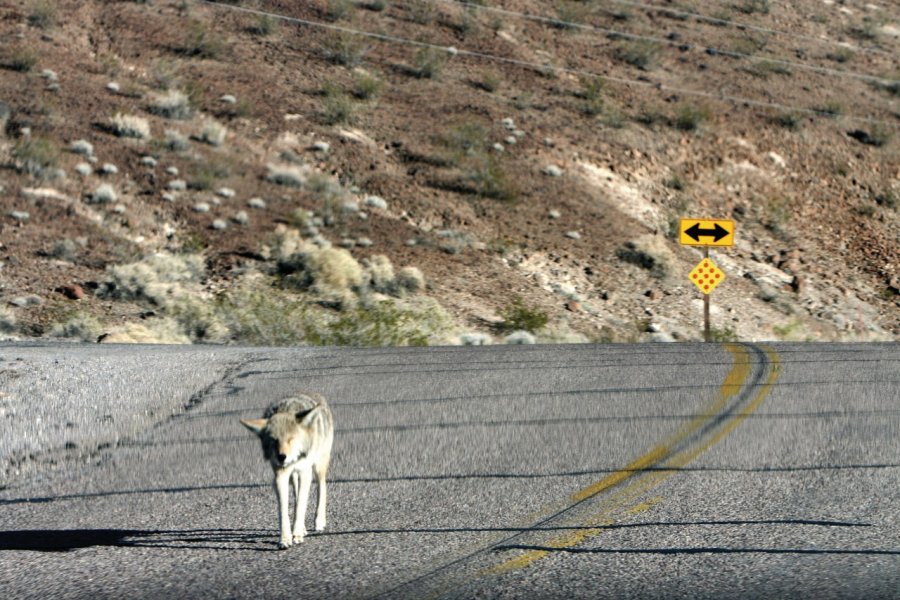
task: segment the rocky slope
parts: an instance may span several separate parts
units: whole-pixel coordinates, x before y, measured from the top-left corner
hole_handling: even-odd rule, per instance
[[[532,329],[543,341],[693,340],[701,337],[702,296],[686,278],[702,254],[677,242],[680,216],[735,219],[736,245],[711,252],[727,279],[711,296],[716,339],[886,340],[900,338],[900,103],[900,8],[891,2],[659,2],[656,8],[636,3],[497,1],[470,4],[440,0],[353,2],[348,0],[228,2],[23,1],[0,6],[0,164],[0,335],[19,338],[52,335],[90,340],[270,343],[445,343],[499,341],[514,328]],[[347,333],[359,322],[375,328],[363,336]],[[381,335],[384,327],[405,328],[402,335]],[[398,312],[372,313],[380,301]],[[296,336],[279,330],[297,321]],[[292,315],[270,323],[271,311]]]

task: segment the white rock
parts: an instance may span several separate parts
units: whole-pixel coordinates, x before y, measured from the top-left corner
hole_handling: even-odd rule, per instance
[[[502,152],[506,149],[505,148],[502,144],[498,143],[494,143],[492,146],[493,150],[497,152]]]
[[[208,213],[210,210],[210,205],[205,202],[197,202],[193,207],[193,211],[200,213]]]
[[[542,170],[543,173],[549,176],[553,177],[557,177],[562,176],[563,172],[561,168],[555,165],[546,165]]]
[[[224,198],[232,198],[235,196],[235,192],[232,188],[222,187],[224,188],[219,188],[216,192],[218,195]]]
[[[163,193],[161,197],[164,201],[169,202],[175,202],[176,198],[173,194],[169,193]]]
[[[503,127],[510,131],[515,131],[516,127],[512,118],[507,117],[507,118],[502,119],[501,123]]]
[[[90,164],[85,162],[77,163],[74,168],[75,172],[84,177],[88,176],[92,174],[93,170]]]
[[[125,213],[126,209],[126,207],[122,204],[115,204],[117,205],[113,208],[113,212],[120,215]]]
[[[326,142],[322,141],[316,141],[311,147],[311,149],[317,152],[327,153],[330,149],[330,144]]]
[[[187,188],[187,183],[185,180],[178,179],[172,180],[168,182],[167,186],[169,190],[176,191],[185,191]]]
[[[237,223],[241,225],[247,225],[249,222],[249,217],[246,211],[241,210],[234,215],[233,220]]]
[[[565,237],[575,240],[580,240],[581,238],[581,234],[577,231],[568,231],[565,233]]]
[[[112,92],[116,93],[120,91],[120,85],[116,82],[110,82],[106,84],[106,89]]]
[[[551,219],[558,219],[562,216],[561,215],[560,211],[553,209],[548,212],[548,217]]]
[[[505,138],[504,141],[506,145],[514,145],[519,141],[516,137],[511,135]]]
[[[20,222],[24,222],[30,220],[30,213],[23,211],[14,210],[7,213],[8,216],[16,221]]]
[[[220,231],[224,230],[228,228],[228,222],[223,219],[214,219],[211,225],[211,228]]]
[[[378,209],[385,210],[387,209],[387,202],[382,198],[378,196],[369,196],[365,198],[364,203],[367,206],[373,207]]]
[[[220,100],[224,103],[230,104],[234,104],[238,103],[236,97],[230,94],[226,94],[222,96],[221,96]]]
[[[118,174],[118,169],[115,164],[109,163],[105,163],[101,166],[100,171],[102,174],[109,175]]]
[[[773,151],[767,154],[766,158],[776,166],[782,169],[786,168],[786,162],[784,158],[778,154]]]
[[[173,176],[178,176],[179,172],[178,168],[174,166],[170,166],[166,168],[166,173]]]
[[[250,208],[259,209],[266,209],[266,203],[262,198],[255,197],[248,200],[247,204]]]
[[[144,156],[141,160],[142,164],[151,168],[155,168],[157,165],[157,161],[154,157],[150,156]]]
[[[365,237],[361,237],[356,240],[356,244],[361,247],[367,248],[372,246],[373,245],[373,241],[369,238]]]

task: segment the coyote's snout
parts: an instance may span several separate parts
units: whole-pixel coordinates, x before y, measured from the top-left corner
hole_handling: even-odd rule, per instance
[[[317,531],[322,531],[326,525],[327,484],[326,479],[333,440],[333,424],[332,415],[324,398],[319,394],[304,393],[276,402],[267,408],[262,419],[240,420],[243,425],[258,435],[261,441],[264,454],[274,470],[274,485],[279,507],[280,548],[288,548],[294,543],[301,543],[306,533],[305,517],[313,470],[317,476],[318,494],[315,526]],[[289,480],[294,490],[295,502],[295,515],[292,529],[289,514]]]

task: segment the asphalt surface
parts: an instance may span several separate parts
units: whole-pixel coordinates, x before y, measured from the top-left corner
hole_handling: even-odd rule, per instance
[[[0,597],[7,598],[848,598],[898,598],[900,586],[900,344],[659,344],[349,350],[343,349],[125,348],[0,345],[0,403],[8,476],[0,492]],[[329,399],[336,423],[327,530],[286,551],[279,551],[275,496],[258,441],[237,420],[259,417],[267,403],[297,390],[319,391]],[[315,485],[306,522],[312,530]],[[56,400],[42,402],[51,389]]]

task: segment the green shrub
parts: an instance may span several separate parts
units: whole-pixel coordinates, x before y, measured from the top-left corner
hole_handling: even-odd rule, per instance
[[[604,112],[603,80],[597,77],[581,78],[581,87],[578,96],[584,101],[581,106],[581,112],[590,117],[598,116]]]
[[[651,70],[655,65],[660,52],[660,47],[657,42],[650,40],[630,40],[621,43],[615,48],[614,53],[615,58],[630,65],[645,70]]]
[[[446,61],[447,54],[445,50],[432,47],[422,47],[416,53],[414,57],[414,66],[410,71],[416,77],[422,79],[433,79],[437,78]]]
[[[378,77],[366,72],[355,72],[352,93],[357,98],[363,100],[368,100],[377,96],[381,91],[383,83]]]
[[[354,108],[352,100],[344,91],[329,83],[325,87],[323,91],[324,95],[322,118],[326,124],[331,125],[354,122]]]
[[[694,131],[698,129],[701,123],[710,118],[710,112],[708,108],[685,104],[681,106],[677,111],[673,123],[674,127],[682,131]]]
[[[4,66],[9,69],[20,72],[29,72],[38,63],[38,57],[30,50],[26,48],[14,48],[4,62]]]
[[[525,305],[524,299],[518,296],[500,311],[500,315],[504,320],[498,327],[504,331],[517,331],[521,330],[533,333],[547,325],[549,319],[547,313],[537,308],[531,308]]]
[[[60,152],[58,148],[52,141],[42,138],[26,138],[21,140],[14,146],[12,154],[19,164],[18,170],[33,177],[42,178],[46,176],[50,170],[57,167]]]
[[[57,10],[54,2],[46,0],[37,0],[39,1],[33,2],[28,14],[27,18],[29,25],[42,29],[49,29],[55,25],[57,20]]]
[[[268,15],[258,15],[252,25],[247,30],[252,34],[265,37],[274,34],[278,29],[278,20]]]
[[[439,333],[445,323],[445,316],[434,304],[421,309],[402,307],[392,301],[382,301],[368,307],[359,307],[343,314],[337,319],[329,323],[310,336],[309,341],[317,345],[330,345],[368,347],[401,346],[427,346],[431,336]]]
[[[200,22],[194,22],[188,30],[179,49],[179,53],[191,57],[210,59],[216,59],[221,57],[227,47],[225,40],[218,34],[210,31],[204,23]]]
[[[323,49],[323,53],[326,59],[335,64],[341,65],[351,69],[359,66],[363,64],[366,56],[371,49],[364,41],[357,36],[349,33],[342,32],[328,38],[325,43]]]

